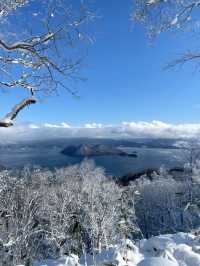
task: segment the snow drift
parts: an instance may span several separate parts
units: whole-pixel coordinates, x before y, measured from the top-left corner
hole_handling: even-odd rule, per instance
[[[153,237],[149,239],[144,239],[134,244],[131,240],[122,241],[119,245],[110,247],[106,250],[102,250],[99,254],[97,251],[95,255],[86,254],[79,259],[76,255],[65,256],[57,260],[47,260],[33,263],[33,266],[78,266],[82,265],[93,266],[93,265],[102,266],[114,265],[119,266],[200,266],[200,236],[190,233],[179,233],[171,235],[162,235]]]

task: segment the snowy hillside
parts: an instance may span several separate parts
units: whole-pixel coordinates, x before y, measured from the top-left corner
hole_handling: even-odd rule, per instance
[[[88,255],[82,256],[79,261],[78,256],[74,255],[63,257],[57,260],[48,260],[34,263],[33,266],[71,266],[86,265],[90,266],[95,265],[111,265],[126,266],[124,265],[133,266],[200,266],[200,238],[192,234],[182,233],[178,233],[173,235],[162,235],[150,238],[149,240],[144,239],[139,242],[135,245],[129,240],[124,241],[120,245],[111,247],[107,250],[104,250],[93,257],[92,255]]]

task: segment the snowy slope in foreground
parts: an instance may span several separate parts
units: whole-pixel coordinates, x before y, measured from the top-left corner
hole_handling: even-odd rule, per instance
[[[129,240],[122,244],[114,247],[110,247],[108,250],[104,250],[100,253],[95,256],[95,264],[92,255],[82,256],[79,261],[75,255],[67,257],[63,257],[56,261],[49,260],[41,262],[35,262],[33,266],[71,266],[86,265],[90,266],[95,265],[100,265],[135,266],[200,266],[200,238],[195,236],[192,234],[180,233],[172,235],[162,235],[148,239],[141,240],[136,246]]]

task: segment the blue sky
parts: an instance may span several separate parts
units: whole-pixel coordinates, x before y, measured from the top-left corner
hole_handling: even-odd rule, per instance
[[[169,34],[165,34],[161,36],[152,43],[148,40],[142,27],[137,25],[133,25],[130,18],[132,0],[121,0],[117,1],[113,0],[99,0],[93,2],[93,8],[97,10],[99,17],[94,23],[92,27],[92,33],[95,38],[95,42],[87,47],[87,57],[84,63],[84,68],[82,71],[82,75],[87,78],[87,81],[76,84],[80,95],[80,99],[75,99],[70,95],[66,93],[61,93],[60,97],[51,97],[32,107],[28,110],[23,111],[18,119],[18,122],[27,121],[35,123],[51,123],[56,124],[64,121],[69,124],[78,125],[94,122],[105,124],[119,124],[124,121],[146,121],[159,120],[168,123],[199,123],[200,119],[200,86],[199,81],[200,75],[191,65],[173,70],[163,71],[162,69],[165,64],[176,57],[180,53],[191,47],[192,37],[188,33],[175,36]],[[0,111],[2,114],[7,112],[12,105],[20,100],[23,95],[21,91],[16,93],[5,93],[1,94],[1,104]]]

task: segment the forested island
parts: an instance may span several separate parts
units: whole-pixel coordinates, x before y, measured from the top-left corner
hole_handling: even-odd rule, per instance
[[[64,154],[70,156],[78,156],[85,157],[96,156],[113,155],[124,156],[133,157],[137,157],[137,155],[135,152],[131,153],[128,153],[122,150],[122,149],[107,145],[99,144],[94,145],[88,144],[82,144],[80,145],[72,145],[68,146],[61,151]]]

